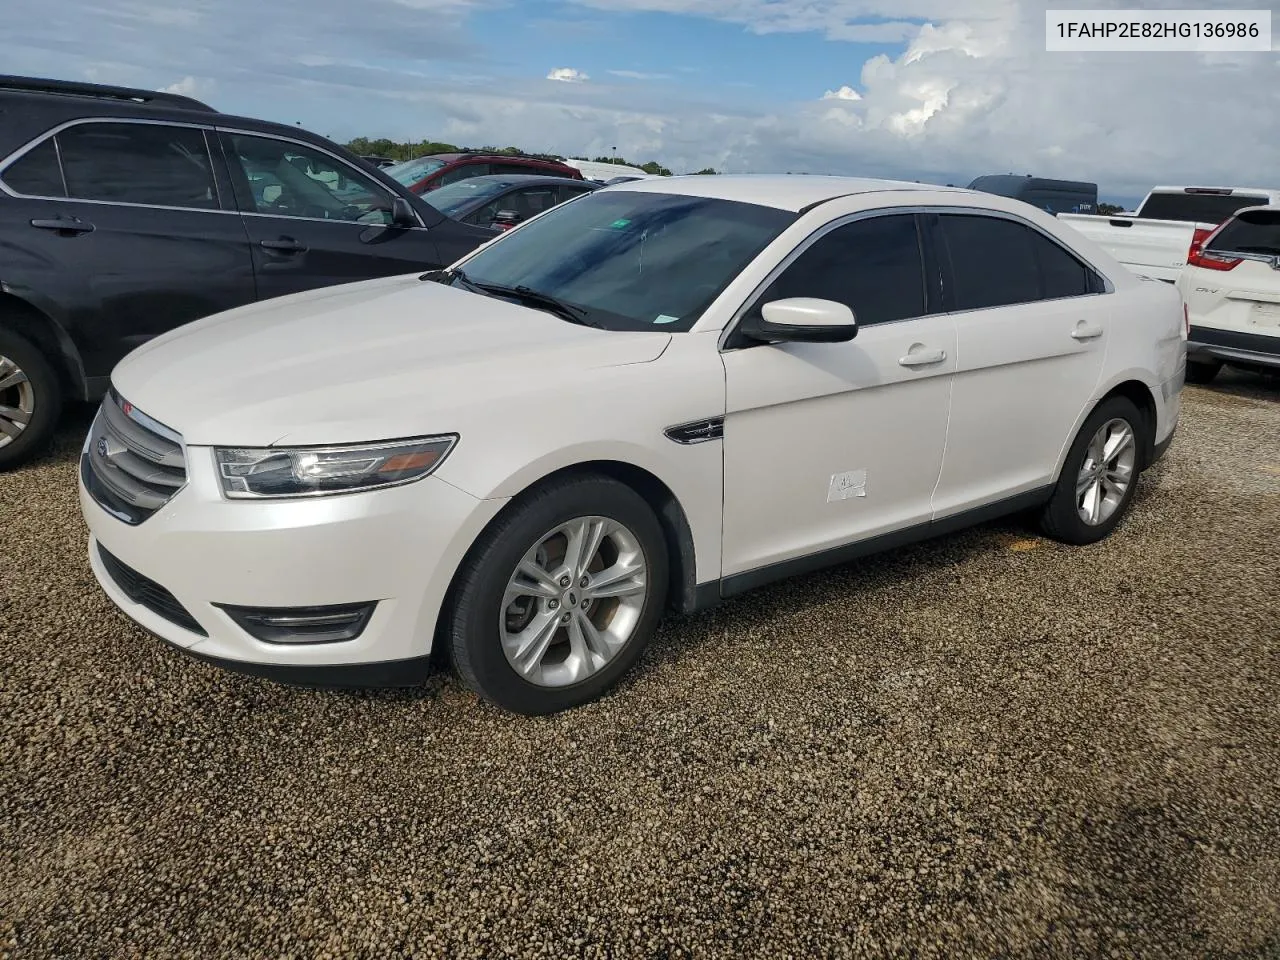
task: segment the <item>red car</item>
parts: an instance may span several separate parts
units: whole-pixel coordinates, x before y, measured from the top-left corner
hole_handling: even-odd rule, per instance
[[[468,153],[442,153],[424,156],[392,165],[382,171],[418,195],[445,185],[478,176],[497,175],[534,175],[557,176],[578,180],[584,179],[580,171],[564,163],[525,157]]]

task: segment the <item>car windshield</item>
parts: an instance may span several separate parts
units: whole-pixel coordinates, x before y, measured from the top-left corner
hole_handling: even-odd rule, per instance
[[[445,165],[446,161],[432,157],[421,157],[416,159],[400,162],[384,168],[383,172],[405,186],[411,186],[424,179],[432,173]]]
[[[440,187],[423,195],[422,199],[447,216],[457,216],[475,201],[492,197],[511,185],[510,181],[497,181],[481,178],[470,178]]]
[[[711,302],[762,250],[797,218],[797,213],[744,202],[628,190],[605,190],[552,209],[476,253],[460,266],[465,277],[454,282],[530,290],[578,308],[590,324],[608,329],[688,331]]]

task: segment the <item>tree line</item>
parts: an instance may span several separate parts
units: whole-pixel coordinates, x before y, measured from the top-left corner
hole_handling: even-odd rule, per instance
[[[372,139],[364,137],[358,137],[344,145],[358,155],[385,157],[398,162],[436,153],[482,153],[498,155],[524,157],[547,160],[562,160],[567,159],[557,155],[527,152],[513,146],[503,147],[489,146],[473,147],[428,140],[413,142],[401,142],[383,138]],[[575,156],[568,159],[606,163],[623,164],[639,168],[650,174],[664,176],[671,176],[673,171],[654,160],[641,163],[614,157],[597,157]],[[700,175],[714,175],[719,172],[709,167],[695,172]]]

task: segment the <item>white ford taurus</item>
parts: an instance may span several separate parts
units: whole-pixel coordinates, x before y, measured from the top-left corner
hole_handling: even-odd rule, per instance
[[[442,647],[467,685],[493,702],[523,714],[558,711],[600,696],[635,663],[666,610],[690,611],[762,584],[1017,511],[1034,510],[1047,534],[1085,545],[1108,535],[1127,512],[1139,474],[1168,448],[1178,416],[1186,343],[1183,308],[1173,287],[1135,277],[1089,241],[1032,207],[992,195],[905,183],[837,178],[700,176],[625,183],[570,202],[532,219],[444,271],[340,286],[234,309],[156,338],[122,361],[83,451],[80,478],[93,570],[106,593],[132,618],[165,641],[236,670],[310,684],[403,685],[423,680],[432,648]]]

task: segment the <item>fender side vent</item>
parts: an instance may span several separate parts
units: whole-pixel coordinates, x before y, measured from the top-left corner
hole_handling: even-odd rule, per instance
[[[674,426],[667,428],[664,432],[667,437],[677,443],[687,445],[722,439],[723,435],[724,417],[716,417]]]

